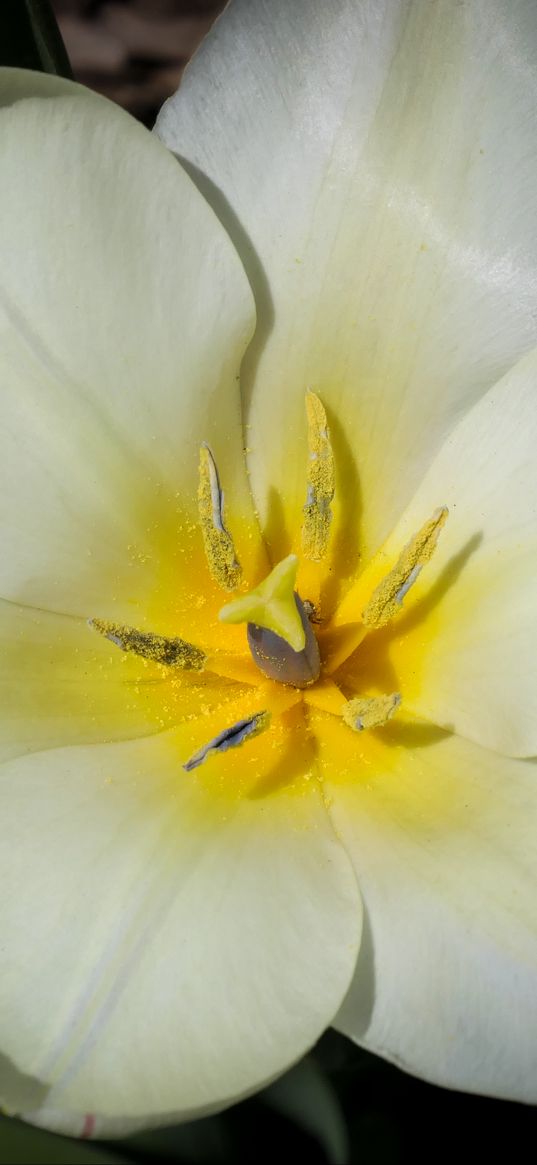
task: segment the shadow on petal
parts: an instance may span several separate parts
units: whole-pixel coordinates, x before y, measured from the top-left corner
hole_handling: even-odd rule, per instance
[[[361,942],[353,978],[350,987],[338,1013],[334,1019],[333,1026],[339,1030],[339,1016],[351,1013],[353,1018],[353,1038],[359,1040],[366,1034],[373,1012],[375,1001],[375,956],[372,930],[367,909],[364,902]]]
[[[453,733],[452,729],[440,727],[432,723],[424,721],[415,722],[396,719],[374,733],[375,737],[379,736],[382,731],[382,743],[391,746],[413,749],[429,747],[440,742]]]
[[[179,154],[175,154],[178,160],[205,199],[209,204],[229,236],[240,258],[254,295],[257,312],[257,323],[255,332],[244,359],[244,383],[241,377],[241,394],[243,406],[243,421],[250,406],[251,394],[259,361],[265,345],[274,325],[274,306],[269,284],[264,268],[249,236],[226,197],[217,185],[200,169]]]
[[[252,800],[260,799],[291,785],[300,778],[307,778],[313,768],[317,753],[316,741],[305,724],[302,707],[297,705],[282,716],[286,729],[284,746],[277,760],[253,786],[247,796]]]
[[[446,564],[436,582],[428,592],[408,614],[399,619],[393,629],[393,634],[402,635],[414,630],[423,620],[427,618],[451,589],[458,581],[469,560],[483,542],[483,532],[476,532],[465,544]]]
[[[271,553],[271,547],[278,546],[278,553],[284,557],[292,551],[292,539],[286,524],[285,512],[281,496],[273,486],[269,488],[267,503],[267,518],[262,533],[272,565],[276,565],[276,556]]]
[[[14,1115],[27,1110],[41,1107],[45,1101],[49,1092],[49,1087],[34,1077],[21,1072],[15,1065],[12,1060],[3,1054],[0,1054],[0,1103],[9,1115]]]
[[[362,493],[356,459],[346,431],[340,420],[327,404],[326,408],[335,460],[336,482],[336,497],[340,499],[341,510],[333,530],[329,552],[332,568],[323,585],[321,600],[322,609],[327,617],[335,610],[341,598],[342,583],[356,574],[360,558],[359,545],[359,535],[362,506]],[[318,390],[322,400],[322,385]]]

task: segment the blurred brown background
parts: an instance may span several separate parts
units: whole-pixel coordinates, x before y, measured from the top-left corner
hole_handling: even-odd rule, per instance
[[[224,5],[225,0],[51,0],[59,24],[76,79],[122,105],[148,125],[152,125],[163,101],[177,88],[184,66]]]

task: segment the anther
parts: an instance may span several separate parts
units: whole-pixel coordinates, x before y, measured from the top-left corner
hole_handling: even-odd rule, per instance
[[[360,731],[382,727],[391,719],[398,709],[401,703],[401,693],[394,693],[390,695],[375,697],[358,697],[350,700],[344,705],[342,713],[344,722],[355,731]]]
[[[392,618],[400,612],[404,598],[418,577],[422,568],[431,557],[435,548],[439,535],[448,515],[448,507],[442,507],[436,511],[404,548],[395,565],[375,589],[361,615],[362,624],[367,628],[376,630],[384,626]]]
[[[231,591],[239,586],[242,576],[242,571],[236,555],[232,537],[224,524],[224,495],[221,488],[216,463],[208,445],[203,443],[200,452],[198,496],[198,507],[206,557],[211,576],[224,590]]]
[[[158,664],[190,670],[202,670],[206,660],[206,655],[201,649],[179,638],[169,638],[97,618],[93,618],[87,621],[90,626],[125,652],[130,652]]]
[[[203,764],[211,753],[223,753],[232,748],[238,747],[269,728],[271,720],[271,712],[261,711],[248,718],[242,719],[230,727],[223,730],[197,751],[182,766],[185,771],[189,772]]]
[[[308,429],[308,453],[307,492],[302,529],[302,547],[305,558],[314,562],[321,562],[326,555],[332,518],[331,505],[335,490],[334,461],[326,415],[322,402],[314,392],[308,390],[305,397]]]

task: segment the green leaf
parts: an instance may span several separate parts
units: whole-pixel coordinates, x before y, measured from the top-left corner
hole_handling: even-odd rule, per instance
[[[347,1165],[350,1149],[345,1121],[336,1092],[327,1076],[311,1056],[306,1056],[303,1060],[258,1095],[259,1100],[277,1112],[285,1116],[318,1141],[326,1155],[327,1161],[333,1165]]]
[[[0,65],[31,69],[70,78],[73,76],[67,53],[53,11],[48,0],[0,0]]]

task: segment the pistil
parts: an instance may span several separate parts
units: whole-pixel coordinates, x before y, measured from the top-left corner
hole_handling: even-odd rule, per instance
[[[249,593],[224,606],[219,613],[219,618],[225,623],[246,623],[248,642],[253,660],[261,672],[270,679],[299,688],[304,688],[318,680],[321,665],[318,644],[303,602],[294,589],[298,563],[296,556],[290,555],[279,563],[265,580]]]
[[[300,688],[306,688],[318,679],[320,672],[320,656],[317,641],[301,599],[296,592],[293,597],[305,634],[304,649],[295,652],[287,641],[273,632],[253,623],[247,624],[247,638],[253,660],[262,673],[274,681]]]

